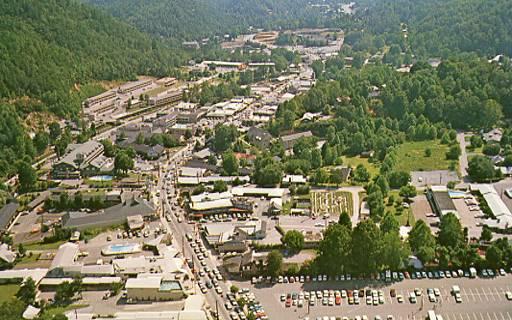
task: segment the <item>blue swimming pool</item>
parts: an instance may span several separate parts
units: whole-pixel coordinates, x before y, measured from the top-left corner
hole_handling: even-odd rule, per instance
[[[100,181],[98,182],[110,181],[114,178],[113,177],[109,175],[99,175],[97,176],[93,176],[89,178],[92,181]]]
[[[134,253],[138,252],[141,252],[141,245],[137,243],[126,243],[124,244],[114,244],[107,246],[106,247],[102,249],[102,254],[105,255],[128,254]]]

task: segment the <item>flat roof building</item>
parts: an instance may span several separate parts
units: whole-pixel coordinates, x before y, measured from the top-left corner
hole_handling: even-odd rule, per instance
[[[448,189],[444,186],[431,186],[427,192],[427,197],[433,210],[437,215],[442,216],[446,214],[451,212],[458,216],[458,212],[452,199],[449,194]]]
[[[305,131],[307,132],[293,133],[295,134],[286,135],[281,137],[281,140],[286,150],[291,149],[292,149],[294,145],[300,138],[310,137],[314,136],[313,135],[311,131]]]

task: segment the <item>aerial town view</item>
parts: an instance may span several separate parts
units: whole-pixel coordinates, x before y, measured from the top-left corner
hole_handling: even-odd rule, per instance
[[[2,0],[0,8],[0,320],[512,320],[512,8],[508,0],[150,0]]]

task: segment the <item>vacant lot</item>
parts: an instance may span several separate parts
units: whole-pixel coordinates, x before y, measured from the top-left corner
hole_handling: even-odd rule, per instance
[[[350,215],[353,211],[352,197],[350,193],[341,191],[312,191],[311,194],[311,213],[317,216],[327,214],[339,215],[343,212],[348,212]]]
[[[445,155],[449,148],[447,145],[441,145],[438,140],[434,141],[407,142],[399,146],[397,150],[397,160],[396,169],[408,172],[413,171],[447,170],[450,166],[451,161],[447,160]],[[431,151],[431,154],[428,158],[425,154],[425,151],[428,147]]]
[[[344,156],[343,159],[343,164],[347,166],[351,166],[354,170],[359,164],[365,165],[364,166],[368,171],[371,175],[373,177],[379,174],[379,168],[374,164],[369,162],[367,158],[361,158],[360,156],[352,157],[348,157]]]

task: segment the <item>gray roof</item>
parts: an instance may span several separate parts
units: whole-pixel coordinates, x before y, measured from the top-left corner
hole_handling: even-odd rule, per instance
[[[136,199],[134,200],[127,200],[126,203],[122,203],[108,208],[103,211],[98,211],[93,213],[79,212],[68,212],[63,217],[63,226],[67,228],[82,228],[93,227],[99,225],[114,224],[124,222],[126,218],[135,215],[141,215],[144,217],[153,215],[155,212],[155,208],[147,201],[143,199]]]
[[[452,211],[456,212],[457,211],[453,201],[450,196],[448,192],[440,191],[438,192],[433,192],[433,196],[438,206],[441,211]]]
[[[311,131],[308,131],[304,132],[296,133],[284,136],[281,137],[281,138],[283,142],[292,141],[296,140],[303,137],[309,137],[313,136],[312,132]]]
[[[247,135],[250,139],[255,139],[261,141],[269,141],[272,139],[272,135],[267,131],[257,127],[252,126],[254,127],[249,128]]]
[[[81,166],[77,161],[81,155],[84,159],[88,159],[89,156],[94,153],[99,149],[103,149],[103,145],[97,141],[91,140],[85,143],[81,144],[70,144],[67,149],[67,151],[63,158],[58,163],[64,163],[74,167],[79,170]]]
[[[0,231],[5,231],[9,225],[9,224],[12,219],[16,214],[17,208],[18,210],[19,205],[17,202],[11,201],[13,202],[8,203],[1,208],[0,211]]]

